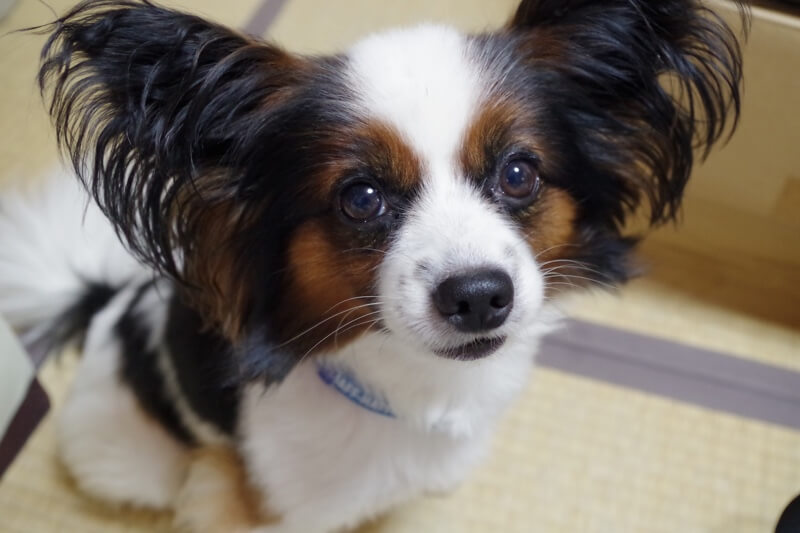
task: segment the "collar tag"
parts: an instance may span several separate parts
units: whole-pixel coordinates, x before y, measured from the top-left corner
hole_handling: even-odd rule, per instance
[[[322,382],[334,389],[353,403],[371,412],[390,418],[396,417],[384,395],[373,390],[359,381],[352,370],[343,365],[318,360],[316,363],[318,375]]]

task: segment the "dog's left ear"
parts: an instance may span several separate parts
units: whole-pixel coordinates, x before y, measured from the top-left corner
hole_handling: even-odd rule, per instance
[[[652,224],[663,222],[676,216],[684,188],[691,171],[696,149],[704,158],[711,148],[738,119],[740,108],[742,68],[740,47],[736,35],[720,17],[696,0],[523,0],[506,29],[519,40],[523,58],[539,72],[546,72],[551,89],[566,106],[565,116],[576,136],[581,153],[587,154],[600,173],[615,180],[623,205],[613,217],[621,224],[626,213],[637,206],[642,195],[649,199]],[[747,10],[738,2],[745,26],[747,22]]]

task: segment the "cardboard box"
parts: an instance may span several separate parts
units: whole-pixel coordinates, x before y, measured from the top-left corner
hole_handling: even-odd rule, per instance
[[[745,87],[741,122],[735,135],[726,147],[714,151],[706,163],[698,167],[688,189],[681,222],[677,228],[667,227],[657,232],[645,243],[644,250],[649,262],[657,266],[656,276],[667,284],[709,300],[795,328],[800,327],[800,11],[789,7],[777,8],[778,4],[761,2],[752,8],[752,28],[744,50]],[[739,24],[737,11],[729,0],[709,0],[710,5],[734,25]]]

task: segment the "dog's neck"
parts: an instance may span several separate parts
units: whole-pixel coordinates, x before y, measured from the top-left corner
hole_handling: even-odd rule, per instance
[[[422,350],[415,350],[413,343],[390,334],[369,333],[335,353],[323,354],[319,360],[332,368],[346,368],[352,379],[375,398],[385,399],[385,409],[397,418],[397,423],[404,423],[426,431],[446,432],[454,437],[471,437],[477,432],[489,429],[500,413],[521,390],[528,380],[539,340],[552,326],[542,323],[540,327],[533,327],[526,337],[508,340],[505,346],[489,357],[475,361],[458,361],[442,358]]]
[[[368,385],[361,382],[353,370],[346,365],[325,359],[318,359],[316,363],[318,376],[324,383],[359,407],[376,414],[390,418],[396,417],[387,399],[380,391],[376,391]]]

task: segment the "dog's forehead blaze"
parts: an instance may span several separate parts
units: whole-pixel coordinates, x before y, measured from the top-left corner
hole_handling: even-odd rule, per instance
[[[336,236],[336,228],[327,219],[315,219],[302,224],[292,235],[287,252],[287,280],[283,300],[280,305],[283,338],[292,338],[305,331],[313,328],[295,341],[301,349],[318,351],[335,344],[341,345],[372,326],[378,307],[374,297],[375,276],[382,254],[368,253],[362,250],[343,248]]]
[[[370,36],[353,46],[348,53],[348,74],[357,89],[357,104],[370,116],[379,118],[394,127],[427,165],[443,165],[450,162],[473,112],[483,93],[482,70],[469,51],[469,41],[463,34],[451,27],[426,24],[416,27],[394,30]]]

